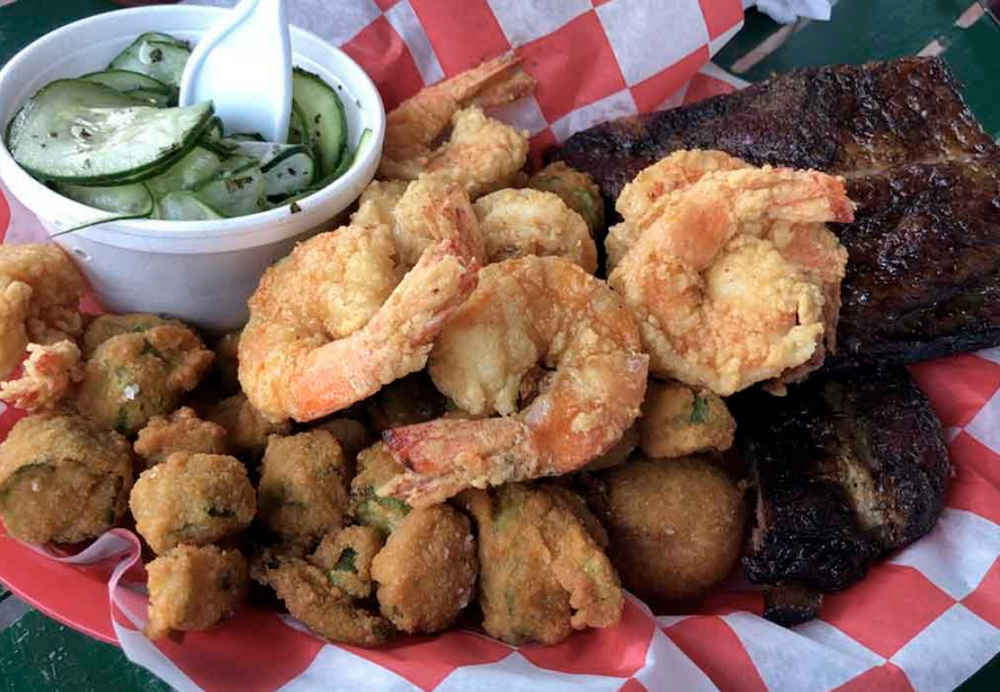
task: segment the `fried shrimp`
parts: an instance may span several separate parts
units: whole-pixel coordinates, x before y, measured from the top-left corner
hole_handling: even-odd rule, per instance
[[[311,238],[267,271],[249,302],[250,317],[239,343],[239,379],[250,402],[271,420],[310,421],[343,409],[376,393],[385,384],[424,367],[433,342],[447,318],[475,288],[478,265],[467,257],[453,238],[427,247],[414,267],[399,280],[394,258],[397,253],[390,228],[384,223],[355,222],[346,227]]]
[[[642,217],[640,237],[609,276],[609,284],[622,296],[635,318],[650,356],[650,373],[709,388],[724,397],[759,381],[804,375],[803,364],[818,368],[826,351],[833,348],[836,316],[827,307],[827,297],[844,275],[847,253],[825,228],[814,228],[825,221],[851,221],[854,207],[846,196],[842,179],[815,172],[763,167],[710,172]],[[810,251],[787,252],[801,242],[807,245]]]
[[[595,236],[604,229],[604,203],[598,186],[590,175],[576,170],[561,161],[555,161],[534,174],[527,180],[527,187],[558,195],[568,207],[580,215],[588,225],[592,236]]]
[[[564,257],[592,274],[597,269],[597,250],[587,225],[583,218],[555,194],[531,189],[502,189],[479,198],[474,206],[479,222],[479,231],[485,244],[485,252],[489,263],[531,255]]]
[[[83,330],[83,319],[78,310],[85,288],[84,278],[63,250],[54,244],[34,244],[24,245],[2,244],[0,248],[0,378],[5,378],[15,369],[30,342],[46,345],[68,339],[75,341]]]
[[[392,229],[398,263],[404,270],[413,267],[428,248],[444,240],[453,240],[463,256],[485,263],[486,257],[476,218],[468,196],[459,184],[439,175],[421,175],[417,180],[407,183],[402,181],[372,182],[361,195],[359,208],[352,218],[352,223],[383,223]]]
[[[51,409],[67,395],[73,386],[83,379],[84,369],[80,361],[81,353],[76,344],[67,339],[50,345],[28,344],[27,349],[30,357],[24,363],[24,372],[18,379],[0,383],[0,400],[29,412]]]
[[[413,469],[379,489],[379,494],[401,498],[416,507],[431,505],[468,487],[482,487],[575,471],[613,446],[637,418],[646,385],[648,357],[642,353],[637,328],[619,297],[602,282],[563,258],[531,256],[488,266],[481,271],[479,287],[450,320],[438,338],[430,360],[430,371],[436,386],[465,412],[476,415],[500,413],[501,417],[472,420],[443,419],[386,431],[382,436],[395,458]],[[537,394],[526,408],[517,412],[521,381],[540,364],[550,371],[537,386]]]
[[[553,645],[564,639],[575,629],[612,626],[619,621],[624,603],[618,576],[599,544],[587,529],[588,524],[600,526],[591,514],[585,522],[580,515],[589,513],[580,501],[568,501],[567,493],[510,484],[498,489],[493,497],[485,491],[469,490],[458,498],[476,522],[480,574],[478,591],[485,632],[512,645],[533,641]]]
[[[504,105],[529,93],[534,88],[535,80],[520,70],[517,56],[507,55],[487,62],[420,91],[388,114],[383,155],[378,172],[378,178],[414,180],[423,172],[440,172],[461,183],[473,198],[487,192],[507,186],[526,161],[528,146],[527,135],[484,115],[480,109]],[[446,131],[450,123],[452,127],[450,138],[436,149],[431,148]]]

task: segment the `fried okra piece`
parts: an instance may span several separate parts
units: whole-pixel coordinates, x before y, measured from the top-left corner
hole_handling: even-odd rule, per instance
[[[395,460],[382,441],[360,452],[357,458],[357,473],[351,483],[350,498],[350,514],[359,523],[377,528],[385,537],[400,524],[410,511],[410,505],[395,498],[379,496],[375,490],[404,471],[404,467]]]
[[[243,464],[232,456],[175,452],[166,461],[143,472],[132,489],[129,504],[136,523],[136,529],[159,556],[179,544],[203,545],[215,542],[245,530],[250,524],[256,512],[256,496]]]
[[[144,428],[140,430],[134,445],[135,454],[142,460],[145,469],[163,462],[174,452],[181,452],[223,455],[229,453],[226,430],[217,424],[207,421],[201,420],[190,407],[182,407],[169,416],[154,416]]]
[[[393,639],[397,632],[388,620],[368,609],[360,598],[356,598],[348,589],[360,594],[365,592],[366,575],[373,554],[381,544],[381,539],[373,529],[365,527],[351,527],[327,536],[315,554],[306,559],[266,551],[254,561],[250,575],[257,581],[272,588],[291,614],[316,634],[332,642],[363,646],[375,646]],[[372,587],[367,581],[367,592]],[[337,539],[344,532],[346,537]]]
[[[554,644],[566,638],[574,629],[611,626],[620,621],[624,600],[616,572],[587,527],[597,521],[581,521],[577,514],[584,510],[578,502],[568,502],[561,493],[542,487],[531,488],[520,484],[507,484],[492,493],[470,489],[457,497],[476,522],[480,576],[478,590],[484,628],[489,635],[513,644],[532,642]]]
[[[371,444],[372,437],[367,428],[359,421],[349,418],[330,418],[315,425],[312,429],[324,430],[332,434],[339,443],[350,468],[354,467],[354,461],[360,451]]]
[[[172,630],[187,631],[205,630],[234,613],[247,596],[249,585],[248,565],[244,556],[237,550],[223,550],[213,545],[203,546],[179,545],[146,565],[149,600],[148,619],[144,632],[149,639],[159,639],[169,634]]]
[[[270,421],[251,405],[242,392],[207,407],[203,413],[203,418],[219,425],[227,431],[227,439],[233,454],[255,460],[259,459],[266,448],[270,435],[287,435],[292,428],[289,420],[278,423]]]
[[[679,383],[660,384],[651,382],[648,387],[639,424],[642,450],[650,458],[680,457],[698,452],[724,451],[732,447],[736,425],[723,400],[716,394],[707,389],[695,388]]]
[[[317,429],[286,437],[271,435],[261,464],[261,472],[258,492],[260,522],[281,539],[313,545],[326,533],[341,526],[348,508],[347,469],[341,447],[332,434],[324,430]]]
[[[330,532],[324,538],[317,549],[309,558],[310,562],[325,571],[331,584],[338,587],[353,598],[367,598],[372,592],[372,572],[373,560],[382,548],[382,538],[378,531],[371,527],[361,526],[353,526]]]
[[[599,474],[600,493],[587,495],[611,536],[608,554],[629,590],[652,605],[663,607],[690,604],[727,577],[738,559],[743,540],[746,509],[742,490],[719,468],[704,457],[693,457],[665,460],[638,459]]]
[[[154,327],[167,325],[184,326],[180,322],[163,318],[154,314],[138,313],[128,314],[106,314],[95,317],[88,325],[82,339],[82,351],[85,358],[89,358],[100,345],[112,338],[121,334],[145,332]]]
[[[27,416],[17,423],[0,446],[0,515],[9,535],[30,543],[74,543],[98,536],[118,523],[125,513],[133,478],[131,450],[126,440],[119,434],[97,428],[80,416],[60,413]]]
[[[475,545],[468,519],[448,505],[436,505],[410,512],[389,536],[384,547],[375,558],[372,568],[372,576],[378,584],[377,596],[382,614],[403,632],[435,633],[449,628],[473,597],[478,568]]]
[[[540,170],[529,178],[527,186],[534,189],[553,193],[560,197],[569,208],[576,212],[586,221],[592,236],[596,236],[604,230],[604,203],[598,187],[590,175],[573,169],[560,160],[552,163]]]
[[[234,331],[224,335],[213,342],[211,346],[216,355],[213,367],[214,381],[223,395],[228,396],[238,393],[241,389],[238,377],[238,350],[241,331]]]
[[[196,334],[186,327],[174,325],[154,326],[144,332],[118,334],[100,344],[87,361],[83,380],[77,392],[77,407],[81,413],[103,427],[111,428],[123,434],[133,434],[146,425],[153,416],[167,414],[177,408],[184,393],[194,389],[211,366],[213,353],[205,348]]]

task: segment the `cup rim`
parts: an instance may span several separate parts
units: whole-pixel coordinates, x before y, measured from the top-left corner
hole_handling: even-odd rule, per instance
[[[380,157],[386,124],[384,104],[372,79],[359,64],[343,51],[310,31],[290,24],[290,32],[294,37],[320,45],[357,73],[351,78],[362,85],[362,93],[355,94],[359,101],[374,112],[371,143],[361,157],[355,160],[347,173],[297,202],[305,217],[312,217],[342,192],[356,186],[359,178],[367,176]],[[166,240],[180,236],[190,240],[239,236],[249,234],[289,218],[288,205],[283,205],[244,216],[209,220],[185,221],[140,218],[101,222],[90,228],[80,229],[80,233],[99,231],[102,236],[106,234],[149,239]],[[0,86],[13,79],[23,64],[39,46],[79,30],[83,25],[105,21],[112,15],[134,15],[154,17],[158,15],[181,13],[192,15],[221,15],[227,8],[190,5],[154,5],[142,7],[125,8],[86,17],[57,28],[39,37],[16,53],[0,71]],[[32,213],[36,213],[15,190],[28,191],[44,205],[49,204],[75,209],[81,214],[92,211],[91,207],[62,196],[34,178],[14,160],[5,141],[0,141],[0,168],[5,185]]]

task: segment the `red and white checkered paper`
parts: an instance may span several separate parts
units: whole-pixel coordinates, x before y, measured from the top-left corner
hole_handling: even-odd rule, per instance
[[[576,633],[560,645],[511,647],[472,632],[454,631],[438,637],[414,637],[374,650],[324,644],[287,617],[248,608],[214,630],[151,644],[140,635],[145,609],[137,540],[125,531],[112,531],[82,555],[58,562],[0,534],[0,578],[43,611],[93,635],[119,644],[130,658],[152,670],[179,690],[313,690],[430,691],[517,689],[611,691],[673,690],[696,691],[889,690],[925,692],[951,690],[1000,652],[1000,348],[914,366],[912,370],[946,427],[956,473],[941,521],[929,536],[876,566],[863,582],[826,600],[820,619],[788,630],[762,620],[760,591],[736,579],[719,590],[693,615],[656,617],[640,602],[630,599],[619,627]],[[375,78],[390,109],[423,86],[513,49],[540,83],[534,95],[504,110],[501,117],[531,132],[534,154],[580,129],[614,117],[690,103],[741,85],[707,61],[743,24],[740,0],[554,0],[528,3],[517,0],[288,0],[291,19],[341,46]],[[25,210],[0,198],[0,225],[11,243],[44,238]],[[0,438],[20,415],[10,409],[0,416]]]

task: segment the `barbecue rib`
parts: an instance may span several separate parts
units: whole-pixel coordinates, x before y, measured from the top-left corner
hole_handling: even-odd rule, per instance
[[[952,469],[940,425],[932,409],[903,366],[869,371],[857,370],[844,377],[815,377],[790,389],[787,397],[777,398],[759,391],[747,391],[729,400],[737,423],[737,446],[757,488],[757,521],[743,565],[748,578],[755,583],[806,588],[801,599],[774,594],[773,617],[794,623],[797,610],[788,606],[798,600],[802,617],[809,617],[808,590],[826,591],[842,589],[862,578],[873,561],[888,551],[909,544],[932,529],[940,513]]]
[[[596,177],[610,212],[619,192],[639,171],[673,151],[692,148],[720,149],[756,165],[770,164],[822,170],[846,176],[849,194],[859,205],[853,225],[830,225],[850,253],[847,275],[842,285],[843,304],[838,330],[838,353],[827,358],[827,371],[872,364],[907,363],[1000,344],[1000,149],[982,130],[960,96],[959,86],[941,59],[907,58],[890,62],[796,70],[730,95],[717,97],[692,106],[605,123],[576,134],[550,155]]]

